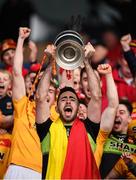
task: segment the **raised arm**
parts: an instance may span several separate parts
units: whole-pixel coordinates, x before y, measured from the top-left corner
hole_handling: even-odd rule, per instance
[[[120,42],[121,43],[124,54],[125,59],[127,62],[131,72],[134,77],[136,73],[136,59],[135,55],[131,49],[130,44],[132,40],[132,39],[130,34],[129,34],[122,36]]]
[[[51,66],[54,56],[55,49],[54,45],[48,45],[46,49],[45,50],[45,54],[46,52],[49,56],[50,57],[49,62],[46,69],[45,70],[40,81],[37,89],[36,98],[36,121],[39,125],[40,124],[47,120],[50,116],[50,107],[49,103],[47,99],[48,92],[50,85],[51,76],[52,72],[51,70]]]
[[[99,133],[96,140],[96,147],[94,155],[96,160],[97,166],[99,167],[100,165],[103,152],[103,148],[106,141],[112,129],[115,117],[116,111],[118,104],[118,96],[116,86],[113,79],[112,74],[112,70],[110,65],[108,64],[100,64],[97,69],[100,74],[105,75],[106,79],[107,91],[108,102],[108,106],[106,108],[103,112],[101,117],[100,128]]]
[[[13,96],[12,94],[13,99],[19,99],[24,96],[26,95],[24,79],[22,75],[23,58],[23,50],[24,40],[28,37],[29,37],[31,30],[29,28],[25,27],[20,27],[19,30],[19,35],[17,43],[17,45],[14,58],[13,65],[13,90],[12,88]]]
[[[111,131],[113,126],[116,113],[116,112],[118,105],[119,101],[118,103],[118,95],[117,90],[112,74],[112,70],[110,65],[108,64],[103,64],[99,65],[97,69],[100,74],[105,75],[106,79],[107,90],[108,104],[108,105],[104,111],[103,111],[101,119],[100,128],[101,129],[105,131],[105,132],[109,132]]]
[[[89,88],[91,93],[91,98],[88,104],[88,118],[92,121],[96,123],[99,123],[100,122],[101,112],[101,95],[100,80],[93,69],[92,68],[89,62],[90,60],[89,61],[87,60],[91,58],[91,57],[95,51],[95,50],[91,44],[89,42],[85,47],[85,58],[84,63],[88,79]]]

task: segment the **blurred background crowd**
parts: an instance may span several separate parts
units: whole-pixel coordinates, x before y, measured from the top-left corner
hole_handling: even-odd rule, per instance
[[[126,178],[136,178],[136,173],[134,170],[136,166],[136,149],[135,145],[136,139],[136,62],[136,26],[135,22],[136,16],[136,1],[132,0],[94,0],[70,0],[66,1],[62,0],[57,1],[45,0],[1,0],[0,3],[0,84],[0,139],[4,138],[5,134],[10,136],[6,136],[7,144],[4,146],[8,149],[3,149],[0,152],[0,167],[2,170],[0,173],[0,178],[2,178],[7,168],[7,164],[11,145],[11,137],[13,126],[13,113],[14,109],[12,99],[12,79],[13,61],[19,35],[19,27],[27,27],[31,29],[31,33],[29,37],[25,39],[24,47],[23,51],[24,55],[24,61],[22,70],[22,74],[25,79],[26,87],[26,93],[30,95],[30,90],[33,85],[35,76],[41,67],[40,63],[43,57],[44,50],[49,43],[53,43],[57,34],[64,30],[71,29],[76,31],[82,35],[85,45],[89,42],[94,46],[95,51],[91,58],[91,66],[95,71],[100,64],[108,64],[112,69],[112,75],[117,88],[119,98],[128,101],[132,107],[132,115],[130,111],[132,121],[129,128],[128,121],[124,126],[126,127],[127,141],[123,141],[135,146],[129,146],[135,150],[129,154],[123,154],[121,160],[125,162],[125,166],[114,163],[115,168],[112,164],[112,168],[106,171],[101,163],[101,172],[102,178],[113,178],[122,176],[125,168]],[[69,76],[73,76],[73,86],[82,104],[80,108],[79,115],[83,121],[87,116],[87,109],[90,96],[88,85],[85,81],[89,81],[84,73],[83,67],[79,67]],[[102,105],[101,112],[103,112],[108,105],[106,78],[100,75],[102,98]],[[52,80],[53,87],[52,91],[54,92],[54,89],[61,88],[59,86],[58,77],[54,80]],[[4,153],[7,153],[6,158],[4,161],[5,165],[2,165]],[[113,167],[115,173],[107,175]],[[119,121],[116,121],[116,126],[119,126],[123,122]],[[125,139],[122,132],[118,139]],[[59,74],[61,77],[64,71],[60,68]],[[11,156],[10,163],[16,164],[16,162],[12,162],[12,154]],[[132,136],[128,138],[128,133],[132,135]],[[37,168],[39,173],[41,171],[42,170]],[[60,85],[64,87],[64,82]],[[134,157],[129,157],[132,153]],[[134,163],[129,166],[129,162]],[[52,101],[52,94],[50,98]],[[117,161],[120,156],[118,156]]]

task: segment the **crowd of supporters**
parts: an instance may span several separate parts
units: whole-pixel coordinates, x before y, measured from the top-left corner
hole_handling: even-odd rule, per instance
[[[0,147],[0,179],[46,179],[55,179],[59,178],[66,179],[97,179],[101,178],[112,179],[117,178],[136,179],[136,173],[136,96],[136,41],[132,39],[131,35],[127,34],[118,39],[116,34],[112,31],[104,32],[101,40],[92,41],[93,37],[84,40],[85,42],[84,48],[85,57],[81,66],[73,70],[66,70],[59,67],[56,63],[56,48],[54,44],[49,44],[45,41],[46,46],[43,55],[42,61],[37,59],[38,48],[35,42],[29,40],[26,47],[25,40],[31,35],[31,29],[24,27],[20,27],[17,42],[13,39],[6,39],[1,42],[0,49]],[[28,60],[24,59],[25,50],[29,48],[29,55]],[[83,34],[83,38],[87,37]]]

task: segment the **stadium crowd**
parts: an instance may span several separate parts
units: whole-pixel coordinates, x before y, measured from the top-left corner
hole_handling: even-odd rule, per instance
[[[63,69],[56,64],[56,47],[53,43],[47,44],[43,53],[43,58],[41,61],[37,59],[38,48],[35,42],[29,40],[27,47],[24,42],[31,35],[31,29],[27,27],[20,27],[17,41],[8,38],[2,41],[0,47],[0,146],[0,179],[92,179],[135,179],[136,177],[136,78],[136,42],[129,33],[119,38],[113,31],[105,31],[102,35],[101,40],[92,41],[93,37],[85,38],[88,36],[82,34],[85,45],[83,46],[84,54],[83,64],[74,70],[69,70]],[[28,60],[24,59],[24,53],[29,48],[29,55]]]

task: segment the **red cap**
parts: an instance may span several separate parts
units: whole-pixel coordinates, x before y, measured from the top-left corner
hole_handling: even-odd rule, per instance
[[[16,42],[12,39],[7,39],[5,40],[1,43],[0,48],[1,56],[2,56],[4,52],[10,49],[15,49],[16,47]]]

